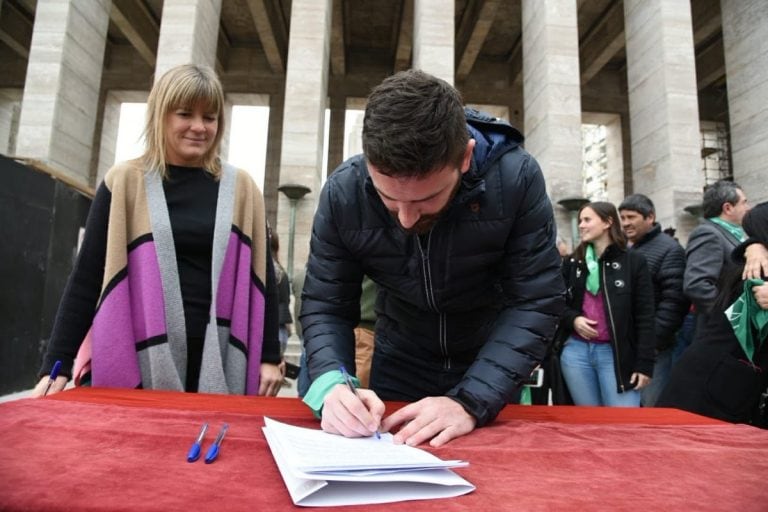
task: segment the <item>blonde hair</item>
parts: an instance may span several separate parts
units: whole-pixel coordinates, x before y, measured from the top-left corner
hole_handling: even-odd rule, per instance
[[[200,103],[217,115],[218,128],[211,147],[203,157],[202,167],[215,176],[219,175],[221,168],[219,153],[221,139],[225,128],[223,90],[220,82],[214,71],[206,66],[186,64],[172,68],[166,72],[155,82],[148,99],[146,120],[144,132],[145,152],[141,157],[148,171],[157,170],[165,177],[167,176],[166,145],[166,117],[169,112],[181,108],[192,108]]]

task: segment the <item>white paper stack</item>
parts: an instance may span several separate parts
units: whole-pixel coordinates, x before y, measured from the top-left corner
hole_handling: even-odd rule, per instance
[[[278,467],[294,503],[303,506],[332,506],[368,504],[459,496],[473,491],[476,487],[447,468],[467,466],[467,461],[454,460],[446,461],[418,448],[394,444],[390,434],[381,434],[381,438],[347,438],[318,430],[291,426],[265,417],[264,433]]]

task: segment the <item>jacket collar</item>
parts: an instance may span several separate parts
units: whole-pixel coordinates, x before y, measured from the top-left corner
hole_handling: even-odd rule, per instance
[[[636,247],[641,245],[647,243],[661,233],[661,226],[659,223],[655,223],[651,229],[632,246]]]

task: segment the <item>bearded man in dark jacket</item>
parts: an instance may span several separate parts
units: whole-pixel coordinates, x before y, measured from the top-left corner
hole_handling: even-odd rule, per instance
[[[492,421],[507,402],[517,396],[521,383],[543,359],[564,304],[564,287],[559,270],[561,260],[555,247],[555,224],[542,173],[536,161],[521,146],[522,134],[503,121],[463,108],[460,93],[444,81],[418,70],[394,74],[374,89],[368,100],[363,127],[363,155],[351,158],[330,175],[322,191],[314,221],[302,303],[301,319],[312,386],[303,400],[320,416],[323,430],[355,438],[401,427],[395,435],[395,443],[441,445]],[[342,366],[354,373],[354,328],[359,322],[361,283],[365,274],[378,284],[374,350],[369,389],[349,390]],[[414,402],[386,417],[383,400]]]
[[[641,404],[647,407],[654,406],[669,377],[672,365],[672,355],[677,333],[681,327],[690,307],[690,303],[683,293],[683,278],[685,270],[685,251],[679,243],[661,230],[660,224],[656,223],[655,207],[651,199],[642,194],[634,194],[625,198],[618,208],[620,214],[623,230],[630,244],[631,250],[640,252],[646,259],[652,277],[655,312],[654,327],[656,342],[656,360],[653,372],[653,379],[649,385],[642,389]]]

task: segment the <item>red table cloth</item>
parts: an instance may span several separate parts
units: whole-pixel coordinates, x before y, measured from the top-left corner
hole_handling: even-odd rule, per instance
[[[118,389],[79,388],[40,399],[25,399],[0,404],[0,510],[92,510],[161,511],[188,510],[247,511],[297,509],[292,503],[261,431],[264,415],[295,425],[320,427],[299,399],[243,397]],[[470,466],[454,470],[477,487],[473,493],[456,498],[349,507],[344,510],[435,511],[472,510],[575,510],[584,511],[706,510],[768,511],[768,431],[742,425],[732,425],[676,410],[525,406],[507,406],[495,423],[437,449],[423,447],[441,458],[469,460]],[[216,463],[187,463],[186,454],[204,421],[211,425],[202,449],[208,448],[223,422],[231,425]],[[402,404],[387,404],[390,411]]]

